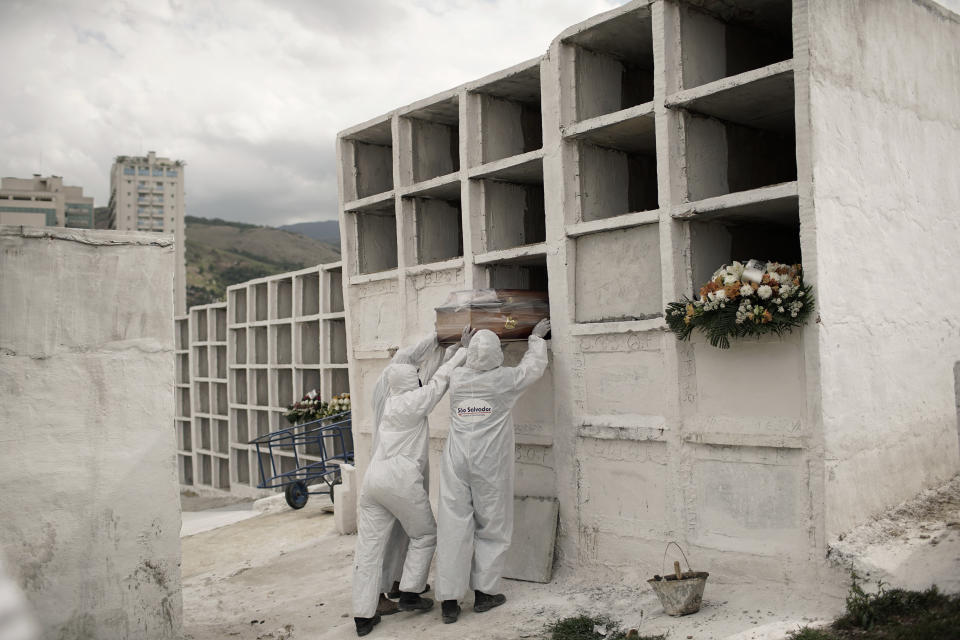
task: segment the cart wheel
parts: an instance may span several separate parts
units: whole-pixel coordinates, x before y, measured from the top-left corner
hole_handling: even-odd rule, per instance
[[[303,508],[307,503],[309,496],[308,489],[306,483],[302,481],[298,481],[286,486],[285,491],[285,498],[288,505],[295,510]]]

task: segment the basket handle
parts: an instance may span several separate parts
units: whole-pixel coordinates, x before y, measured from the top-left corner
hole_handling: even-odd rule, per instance
[[[665,567],[665,563],[667,552],[671,545],[675,545],[680,552],[683,558],[687,565],[688,572],[692,572],[692,569],[682,549],[679,544],[674,541],[670,541],[667,545],[665,549],[661,567],[661,571],[663,572]]]

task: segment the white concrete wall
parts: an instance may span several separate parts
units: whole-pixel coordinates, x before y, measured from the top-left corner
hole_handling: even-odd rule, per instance
[[[819,350],[826,465],[826,534],[838,535],[873,513],[905,499],[958,471],[957,420],[952,372],[960,356],[960,301],[954,293],[956,275],[960,270],[960,183],[954,158],[960,145],[960,18],[933,3],[892,0],[810,1],[810,104],[812,127],[813,190],[816,231],[816,273],[820,319]]]
[[[171,237],[145,233],[0,227],[0,422],[0,542],[49,639],[181,638],[180,517],[172,424],[174,416],[173,317],[174,245]]]

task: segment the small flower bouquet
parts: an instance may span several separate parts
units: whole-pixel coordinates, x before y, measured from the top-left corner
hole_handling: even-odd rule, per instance
[[[344,393],[333,397],[329,403],[321,399],[318,390],[311,390],[300,400],[290,405],[283,416],[290,422],[296,424],[310,422],[351,410],[350,393]]]
[[[751,260],[745,264],[736,261],[717,270],[709,282],[700,289],[699,299],[684,298],[669,304],[665,312],[667,324],[680,340],[687,340],[695,328],[704,333],[712,346],[725,349],[730,347],[729,338],[770,333],[781,334],[803,324],[814,310],[812,287],[803,283],[801,266]]]

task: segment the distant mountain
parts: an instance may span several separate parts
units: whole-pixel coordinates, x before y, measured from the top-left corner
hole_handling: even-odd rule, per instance
[[[255,278],[282,273],[323,263],[335,262],[340,259],[339,239],[333,244],[281,229],[220,220],[186,216],[187,305],[192,306],[224,299],[226,287]]]
[[[330,221],[323,221],[291,224],[278,227],[280,229],[300,234],[325,242],[332,244],[338,247],[340,246],[340,230],[338,221],[334,220]]]

